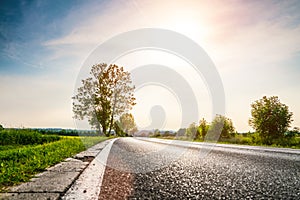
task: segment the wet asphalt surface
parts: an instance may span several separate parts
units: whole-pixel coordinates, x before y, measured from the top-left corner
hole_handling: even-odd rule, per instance
[[[289,154],[274,152],[268,152],[253,150],[243,150],[228,148],[215,148],[205,154],[201,154],[205,149],[205,147],[199,149],[162,144],[139,140],[132,138],[122,138],[115,141],[109,156],[99,199],[300,199],[300,154]]]

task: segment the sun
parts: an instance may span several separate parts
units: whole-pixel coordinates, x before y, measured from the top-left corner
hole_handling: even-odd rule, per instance
[[[177,15],[179,16],[174,16],[171,18],[163,22],[163,26],[168,29],[175,31],[184,35],[191,38],[192,39],[201,42],[199,41],[204,41],[207,36],[209,33],[209,28],[205,27],[203,22],[196,16],[182,15]]]

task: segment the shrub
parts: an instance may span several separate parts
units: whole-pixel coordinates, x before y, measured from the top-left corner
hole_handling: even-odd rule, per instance
[[[260,133],[254,132],[256,133],[252,133],[250,136],[252,140],[252,143],[257,145],[261,145],[262,144],[262,140],[259,134]]]
[[[239,144],[245,144],[249,145],[253,144],[252,139],[249,137],[242,137],[240,140]]]
[[[276,146],[286,147],[290,147],[299,148],[300,146],[300,142],[296,137],[292,137],[292,138],[288,136],[286,136],[280,139],[274,140],[273,139],[273,144]]]
[[[235,129],[233,125],[232,120],[224,116],[220,115],[216,115],[209,128],[207,135],[209,139],[215,140],[219,135],[220,140],[225,140],[231,138],[235,136]]]

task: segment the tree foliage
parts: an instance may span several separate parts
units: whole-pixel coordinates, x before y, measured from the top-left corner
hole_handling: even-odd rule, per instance
[[[133,95],[134,87],[132,84],[129,72],[125,71],[123,67],[119,67],[116,65],[108,65],[104,63],[92,66],[90,73],[91,77],[82,80],[82,86],[77,89],[77,94],[73,98],[73,107],[74,117],[79,120],[88,119],[91,126],[107,136],[109,136],[114,124],[114,120],[123,113],[132,108],[135,104],[135,99]]]
[[[199,136],[198,127],[196,123],[194,121],[193,124],[192,122],[186,130],[186,133],[185,133],[188,138],[195,140],[196,139],[200,139],[198,138]]]
[[[126,113],[122,115],[119,120],[119,127],[127,134],[132,134],[137,131],[137,129],[133,115],[129,113]]]
[[[3,130],[4,130],[4,128],[0,123],[0,131]]]
[[[120,126],[120,123],[118,122],[114,122],[114,127],[115,133],[117,136],[121,136],[122,137],[126,136],[126,134]]]
[[[204,118],[200,120],[199,124],[199,128],[198,128],[200,135],[202,138],[203,139],[204,139],[208,131],[209,127],[209,126],[206,120]]]
[[[251,106],[251,112],[252,118],[250,118],[249,123],[260,135],[264,143],[271,144],[273,140],[279,139],[283,137],[285,132],[288,130],[292,121],[292,114],[286,105],[280,102],[279,98],[276,96],[267,97],[265,95],[263,98],[254,102]]]
[[[212,136],[218,136],[219,133],[220,135],[220,139],[224,139],[233,137],[235,134],[235,129],[233,125],[232,120],[224,116],[220,115],[216,115],[216,116],[212,122],[210,127],[209,130]]]
[[[186,132],[186,128],[181,128],[177,131],[176,136],[179,137],[185,136]]]

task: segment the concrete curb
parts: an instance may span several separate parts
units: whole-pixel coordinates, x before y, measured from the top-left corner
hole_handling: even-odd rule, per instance
[[[107,159],[111,148],[113,144],[113,143],[117,138],[110,140],[108,144],[105,147],[95,158],[82,173],[79,177],[62,198],[64,200],[97,200],[100,194],[100,191],[106,166]]]
[[[110,139],[99,143],[90,148],[85,151],[79,153],[72,158],[68,158],[62,162],[55,165],[47,169],[43,172],[38,174],[28,182],[10,188],[8,192],[4,193],[0,193],[0,199],[13,199],[11,200],[19,199],[30,200],[34,199],[41,200],[56,200],[61,198],[71,187],[85,170],[92,164],[95,157],[100,154],[100,153],[114,139]]]

